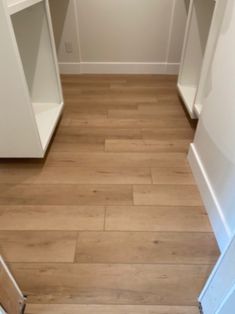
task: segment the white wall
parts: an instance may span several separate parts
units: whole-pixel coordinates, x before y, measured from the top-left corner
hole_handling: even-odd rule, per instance
[[[198,158],[197,165],[200,169],[195,172],[198,178],[202,194],[207,206],[208,212],[218,241],[222,249],[226,246],[235,230],[235,84],[235,64],[234,60],[235,38],[235,4],[234,0],[228,0],[221,31],[219,36],[207,81],[205,96],[203,100],[203,108],[193,147],[193,156]],[[195,163],[192,163],[195,171]]]
[[[70,0],[69,6],[66,14],[64,26],[59,47],[59,60],[61,64],[61,68],[63,72],[110,72],[165,73],[170,72],[177,73],[179,64],[186,20],[187,12],[187,0]],[[72,44],[73,52],[66,52],[66,43]],[[60,10],[60,8],[52,5],[52,13]],[[54,22],[55,28],[59,28],[58,23]],[[53,14],[54,21],[56,14]],[[59,0],[49,0],[52,2]]]
[[[53,26],[58,54],[59,62],[63,62],[70,63],[70,62],[79,63],[80,61],[80,52],[78,32],[78,26],[76,12],[77,9],[75,0],[50,0],[51,13],[52,17]],[[66,53],[66,45],[71,44],[72,51]]]

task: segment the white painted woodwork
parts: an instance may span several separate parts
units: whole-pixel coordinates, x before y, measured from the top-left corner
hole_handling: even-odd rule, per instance
[[[1,46],[0,55],[0,65],[1,69],[0,74],[1,87],[0,94],[1,103],[0,110],[0,157],[27,157],[40,158],[44,156],[52,135],[61,113],[63,106],[63,100],[61,88],[56,54],[48,4],[48,0],[40,1],[33,0],[21,1],[16,1],[10,0],[7,2],[1,1],[0,6],[0,35],[4,44]]]
[[[7,0],[8,10],[8,11],[10,15],[16,13],[33,5],[37,3],[43,1],[41,0]]]
[[[235,281],[235,269],[234,265],[235,255],[235,238],[234,236],[230,243],[218,261],[203,290],[199,298],[200,303],[201,302],[204,314],[234,314],[235,296],[235,291],[234,287]]]
[[[190,3],[188,18],[182,55],[178,84],[178,88],[189,114],[193,118],[197,118],[194,110],[195,100],[201,75],[202,65],[206,67],[207,63],[203,64],[204,57],[208,42],[208,35],[211,28],[211,24],[214,12],[215,4],[215,0],[191,0]],[[207,53],[207,58],[211,59],[211,54]],[[202,110],[197,107],[198,114]]]
[[[200,191],[208,212],[210,220],[214,229],[216,237],[222,251],[226,248],[235,231],[235,212],[234,210],[235,198],[234,188],[235,184],[235,138],[234,134],[235,116],[235,108],[234,104],[235,94],[234,82],[235,78],[234,47],[235,49],[235,2],[232,0],[226,0],[224,16],[218,37],[213,56],[207,81],[205,86],[206,92],[203,102],[203,109],[201,113],[197,130],[193,145],[192,155],[197,156],[191,164],[194,172],[199,174],[196,177],[200,176],[202,180],[198,180]]]
[[[2,314],[6,313],[11,314],[17,314],[21,313],[24,308],[25,304],[25,298],[22,293],[4,261],[0,255],[0,309],[0,313]]]
[[[221,28],[227,3],[227,0],[217,0],[213,17],[210,30],[208,39],[207,46],[203,60],[201,71],[200,78],[194,104],[194,110],[197,117],[199,117],[202,111],[203,107],[204,100],[207,96],[207,91],[208,79],[211,66],[216,45]]]
[[[235,285],[234,283],[233,287],[228,294],[224,301],[221,305],[216,312],[216,314],[226,314],[233,313],[235,308]]]

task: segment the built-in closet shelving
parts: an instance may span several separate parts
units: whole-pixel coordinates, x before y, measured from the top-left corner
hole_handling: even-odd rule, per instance
[[[35,157],[39,158],[44,156],[63,108],[63,99],[58,68],[48,0],[3,0],[0,4],[0,35],[4,44],[0,51],[0,60],[1,69],[0,73],[1,89],[0,94],[1,98],[0,114],[1,118],[0,129],[0,136],[1,140],[0,151],[0,157]]]
[[[201,98],[202,90],[206,82],[206,78],[207,74],[213,54],[213,48],[215,44],[217,31],[218,33],[220,14],[218,2],[219,4],[220,0],[214,1],[216,0],[190,0],[188,18],[185,37],[180,70],[178,81],[178,88],[187,109],[191,118],[197,118],[200,114],[202,107]]]

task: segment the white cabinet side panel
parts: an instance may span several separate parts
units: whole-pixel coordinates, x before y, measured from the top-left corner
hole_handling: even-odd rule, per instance
[[[227,0],[217,0],[214,14],[210,31],[207,45],[203,62],[202,67],[201,75],[195,102],[195,109],[198,110],[198,114],[199,116],[202,110],[203,106],[203,105],[207,92],[206,87],[209,76],[211,70],[211,66],[216,46],[217,41],[222,24],[225,11],[227,3]]]
[[[0,157],[30,157],[38,157],[41,153],[41,147],[32,108],[30,102],[29,96],[27,92],[27,85],[25,81],[24,75],[19,56],[10,19],[7,13],[6,3],[4,1],[0,1],[0,36],[2,43],[0,51],[0,80],[1,84],[0,95]]]
[[[12,16],[12,19],[17,41],[19,47],[21,58],[23,63],[28,84],[30,91],[32,102],[61,103],[62,101],[60,94],[56,70],[56,62],[54,59],[46,12],[45,3],[41,2]]]
[[[184,59],[182,63],[182,69],[180,77],[180,84],[191,86],[197,86],[199,80],[201,68],[202,63],[206,45],[212,17],[214,9],[214,0],[193,0],[190,9],[191,10],[189,18],[187,38],[185,44]]]

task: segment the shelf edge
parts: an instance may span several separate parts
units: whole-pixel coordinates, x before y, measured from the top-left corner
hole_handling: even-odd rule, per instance
[[[45,0],[20,0],[22,1],[13,2],[15,3],[8,4],[8,11],[9,15],[12,15],[23,10],[36,4]]]

